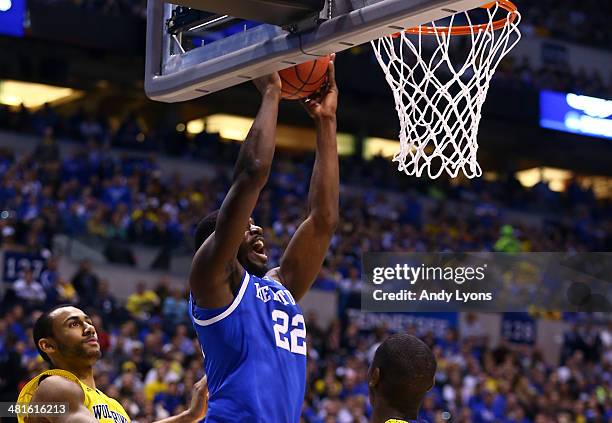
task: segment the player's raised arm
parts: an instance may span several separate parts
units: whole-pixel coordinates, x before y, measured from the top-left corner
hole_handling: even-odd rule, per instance
[[[61,376],[51,376],[41,381],[30,403],[30,404],[43,403],[62,403],[67,404],[67,412],[55,415],[50,414],[43,416],[34,416],[24,419],[28,423],[54,422],[56,423],[98,423],[90,411],[85,407],[84,402],[85,395],[81,387],[76,383]]]
[[[316,157],[310,184],[308,199],[308,216],[293,236],[281,260],[280,268],[272,270],[298,301],[307,292],[320,270],[338,221],[339,193],[339,173],[336,134],[336,114],[338,91],[335,81],[334,65],[333,60],[329,63],[327,87],[321,98],[306,100],[303,105],[315,122],[317,133]]]
[[[255,84],[262,94],[262,102],[258,113],[246,139],[241,147],[234,171],[233,183],[219,210],[214,233],[200,246],[194,257],[189,281],[192,293],[197,304],[202,307],[213,308],[227,306],[233,299],[229,281],[236,269],[234,264],[238,250],[248,226],[250,218],[260,193],[267,181],[272,163],[275,146],[275,137],[279,102],[281,97],[281,82],[277,72],[265,77],[255,80]]]

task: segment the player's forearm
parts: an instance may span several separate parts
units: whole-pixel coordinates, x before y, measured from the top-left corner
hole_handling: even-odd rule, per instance
[[[336,122],[335,118],[323,118],[317,125],[317,145],[315,162],[310,184],[308,204],[309,204],[309,216],[317,225],[322,227],[327,230],[334,231],[338,220],[339,194],[339,172],[336,133]]]
[[[198,418],[192,415],[189,410],[187,410],[177,415],[173,416],[154,422],[155,423],[191,423],[195,422],[199,419]]]
[[[271,89],[264,92],[261,106],[247,137],[242,146],[236,164],[234,171],[234,178],[235,180],[242,176],[246,176],[252,183],[256,184],[265,185],[271,168],[275,147],[276,126],[277,122],[279,101],[280,101],[280,91]]]

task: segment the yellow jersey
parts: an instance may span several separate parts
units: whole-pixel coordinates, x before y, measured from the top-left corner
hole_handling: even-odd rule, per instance
[[[61,376],[75,382],[82,388],[85,397],[84,402],[85,407],[89,410],[98,421],[102,423],[129,423],[130,419],[124,408],[116,400],[109,397],[97,389],[93,389],[86,385],[75,375],[67,371],[58,369],[54,369],[43,372],[28,382],[22,389],[16,402],[26,404],[30,402],[42,378],[49,376]],[[25,423],[23,416],[18,416],[19,423]]]

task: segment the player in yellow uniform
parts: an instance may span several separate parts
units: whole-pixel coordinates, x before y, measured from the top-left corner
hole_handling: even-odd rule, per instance
[[[368,373],[369,398],[373,409],[371,423],[425,423],[418,420],[418,412],[425,394],[433,387],[437,364],[434,355],[425,343],[413,336],[405,334],[396,334],[388,338],[378,347]]]
[[[49,422],[60,423],[126,423],[131,421],[123,407],[115,400],[107,396],[96,388],[93,371],[93,366],[100,357],[101,353],[95,329],[90,318],[81,310],[72,306],[58,306],[43,314],[36,322],[33,331],[34,342],[40,354],[51,366],[52,370],[45,371],[27,383],[21,391],[17,401],[19,404],[68,403],[67,412],[62,413],[60,408],[52,408],[55,414],[19,416],[19,423]],[[193,388],[191,405],[188,410],[176,416],[173,416],[156,423],[184,423],[198,421],[205,416],[207,404],[207,389],[205,379],[201,379]]]

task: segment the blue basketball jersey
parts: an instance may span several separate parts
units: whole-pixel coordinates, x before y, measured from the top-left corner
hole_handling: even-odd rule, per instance
[[[228,423],[232,422],[251,423],[299,423],[305,391],[306,375],[306,328],[301,309],[287,289],[280,283],[268,278],[259,278],[245,272],[239,291],[230,305],[219,309],[204,309],[197,306],[194,300],[190,299],[190,313],[204,356],[204,364],[208,380],[209,396],[208,410],[205,423]]]

